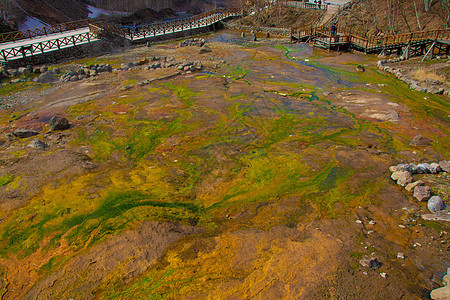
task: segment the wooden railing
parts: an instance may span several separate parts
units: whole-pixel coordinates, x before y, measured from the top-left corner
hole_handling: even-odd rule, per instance
[[[60,33],[65,31],[74,30],[81,28],[88,27],[88,20],[81,20],[73,22],[54,25],[50,26],[31,29],[22,31],[18,31],[0,34],[0,43],[9,42],[31,38],[39,36],[46,36],[50,34],[56,33]]]
[[[145,38],[193,29],[208,26],[231,16],[237,16],[237,13],[230,10],[220,9],[216,9],[185,19],[166,22],[154,23],[150,25],[131,28],[127,30],[108,23],[103,22],[91,23],[94,25],[106,31],[126,38],[132,40]]]
[[[37,54],[41,54],[47,52],[75,46],[78,44],[84,44],[99,39],[98,32],[86,32],[83,33],[66,37],[52,39],[36,43],[31,44],[26,46],[13,46],[9,48],[2,49],[0,54],[4,61],[32,56]]]
[[[326,11],[328,10],[328,4],[324,4],[318,5],[320,4],[306,2],[302,1],[294,0],[284,0],[280,1],[281,5],[292,7],[300,8],[305,9],[321,10]]]
[[[358,31],[352,28],[344,27],[340,27],[338,30],[337,35],[345,37],[347,41],[364,48],[405,44],[427,40],[450,40],[450,29],[442,29],[422,31],[402,34],[382,36],[369,35],[361,31]],[[291,31],[292,36],[297,37],[314,36],[322,38],[332,38],[331,32],[329,27],[321,27],[306,27],[292,28]]]

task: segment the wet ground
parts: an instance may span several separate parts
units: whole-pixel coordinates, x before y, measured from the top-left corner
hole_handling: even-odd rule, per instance
[[[173,43],[127,49],[107,56],[60,65],[65,70],[86,64],[107,62],[115,66],[145,58],[167,56],[177,61],[202,60],[204,71],[188,73],[172,68],[154,70],[134,69],[103,74],[78,82],[43,86],[32,84],[16,94],[17,106],[0,112],[0,195],[1,201],[0,246],[1,286],[4,299],[58,299],[62,298],[153,299],[339,299],[426,299],[432,289],[440,286],[440,280],[449,265],[448,223],[423,221],[420,215],[429,211],[390,179],[389,166],[403,162],[435,162],[449,158],[449,102],[446,96],[425,94],[413,91],[389,74],[376,70],[376,57],[324,52],[302,44],[288,44],[274,38],[251,42],[231,30],[204,36],[212,52],[200,55],[196,46],[179,48]],[[46,124],[53,114],[69,118],[71,129],[52,133]],[[38,129],[40,135],[27,139],[6,138],[16,128]],[[430,146],[410,147],[409,142],[418,132],[433,141]],[[35,138],[45,141],[50,147],[44,151],[27,148],[28,143]],[[382,265],[377,269],[361,266],[359,259],[376,257]],[[441,174],[437,179],[446,187],[437,191],[448,203],[448,176]],[[364,65],[366,72],[356,72],[356,65]],[[139,85],[142,81],[155,79],[151,84]],[[400,251],[405,258],[396,258]]]

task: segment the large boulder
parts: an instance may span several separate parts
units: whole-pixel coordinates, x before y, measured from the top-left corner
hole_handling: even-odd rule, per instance
[[[430,211],[430,212],[435,213],[439,212],[444,209],[445,206],[443,201],[442,200],[439,196],[432,196],[428,201],[427,206]]]
[[[42,74],[34,80],[35,82],[42,83],[52,83],[57,81],[58,79],[57,77],[52,74],[53,73],[46,71],[48,72],[46,72]]]
[[[444,287],[432,290],[430,295],[431,299],[436,300],[446,300],[450,299],[450,267],[447,271],[447,276],[446,274],[443,278],[443,281]]]
[[[67,119],[62,117],[55,116],[51,118],[49,122],[50,129],[53,131],[58,130],[64,130],[70,128],[70,125]]]
[[[18,129],[14,131],[13,130],[12,134],[17,137],[20,138],[28,138],[40,134],[37,131],[25,129]]]

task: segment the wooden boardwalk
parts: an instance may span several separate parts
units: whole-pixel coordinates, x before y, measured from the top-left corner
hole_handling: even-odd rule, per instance
[[[315,47],[319,47],[328,50],[353,50],[370,54],[382,54],[386,55],[395,54],[401,55],[407,59],[412,56],[418,56],[428,54],[432,56],[435,51],[448,54],[450,50],[450,29],[431,30],[402,34],[382,36],[371,36],[349,28],[345,28],[339,29],[333,36],[328,28],[322,27],[310,28],[291,28],[291,41],[312,42]]]
[[[126,30],[108,23],[102,22],[91,22],[86,20],[23,31],[14,32],[5,34],[0,34],[0,62],[5,63],[12,60],[22,59],[29,57],[93,42],[100,40],[109,34],[121,37],[133,42],[138,41],[143,41],[147,39],[156,37],[169,36],[175,33],[185,32],[210,26],[230,17],[234,17],[240,14],[229,10],[221,9],[214,10],[185,19],[153,24],[149,26],[138,27],[137,30]]]

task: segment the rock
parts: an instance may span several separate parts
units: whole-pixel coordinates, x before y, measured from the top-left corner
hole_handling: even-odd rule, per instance
[[[48,71],[48,67],[44,65],[44,67],[43,65],[40,69],[40,73],[46,73]]]
[[[404,253],[400,252],[397,253],[397,258],[401,259],[405,259],[405,257]]]
[[[142,59],[138,61],[138,64],[141,65],[147,64],[149,61],[148,59]]]
[[[365,72],[365,70],[364,66],[360,65],[357,65],[356,67],[356,71],[361,72]]]
[[[427,92],[431,94],[443,94],[445,90],[444,88],[440,87],[433,86],[429,86],[427,89]]]
[[[444,205],[445,206],[442,200],[439,196],[432,196],[428,201],[427,206],[430,212],[434,213],[439,212],[444,209]]]
[[[55,116],[51,118],[49,122],[50,129],[53,131],[58,130],[64,130],[70,128],[70,125],[67,119],[62,117]]]
[[[212,51],[208,46],[204,46],[199,50],[199,54],[203,54],[205,53],[212,52]]]
[[[74,75],[70,77],[69,81],[74,82],[78,81],[79,79],[78,75]]]
[[[431,165],[427,163],[422,163],[417,165],[417,173],[422,174],[432,173],[431,172]]]
[[[436,300],[446,300],[450,299],[450,267],[447,271],[447,276],[446,274],[443,278],[443,283],[444,287],[432,290],[430,294],[431,299]]]
[[[391,176],[392,179],[397,181],[397,185],[398,184],[402,186],[405,186],[413,181],[413,178],[410,172],[406,171],[395,171]]]
[[[414,182],[413,182],[409,184],[405,187],[406,190],[410,192],[414,191],[415,187],[424,185],[425,183],[423,181],[419,180]]]
[[[38,140],[32,140],[28,145],[29,149],[30,148],[41,150],[45,150],[48,146],[45,142]]]
[[[418,134],[410,141],[409,145],[416,146],[426,146],[431,144],[432,140],[428,139],[429,138],[424,137],[420,134]]]
[[[443,160],[445,161],[441,161],[440,160],[439,165],[443,171],[448,172],[450,172],[450,162],[448,161],[447,161]]]
[[[432,174],[436,174],[442,171],[442,170],[438,163],[431,163],[429,169]]]
[[[433,85],[442,85],[442,82],[441,81],[430,78],[426,78],[425,81],[427,83]]]
[[[374,269],[380,268],[381,264],[376,257],[371,259],[362,259],[359,261],[362,266],[366,267],[370,267]]]
[[[450,210],[442,210],[442,211],[435,213],[429,214],[425,214],[421,216],[424,220],[443,221],[445,221],[450,222]]]
[[[415,90],[421,92],[427,92],[427,88],[424,88],[420,86],[417,84],[411,84],[410,87],[410,89]]]
[[[428,186],[416,186],[414,189],[414,196],[418,201],[423,202],[427,201],[431,196],[431,188]]]
[[[29,72],[28,68],[24,67],[20,67],[18,70],[18,71],[20,74],[24,74],[29,73]]]
[[[19,138],[28,138],[36,135],[39,134],[37,131],[24,129],[18,129],[11,133],[15,136]]]
[[[42,83],[52,83],[57,81],[58,79],[57,77],[52,74],[52,73],[47,71],[35,79],[35,82]]]
[[[242,32],[241,35],[242,38],[246,37],[245,36],[245,32]]]

